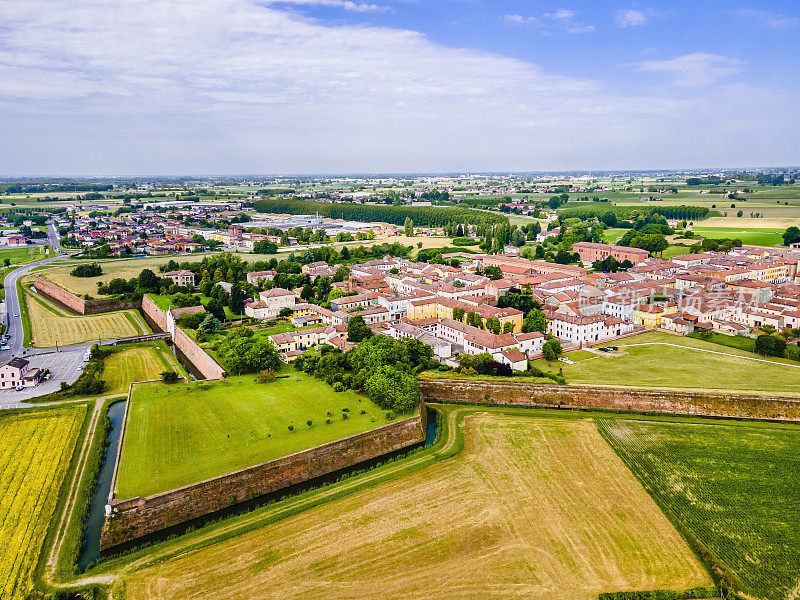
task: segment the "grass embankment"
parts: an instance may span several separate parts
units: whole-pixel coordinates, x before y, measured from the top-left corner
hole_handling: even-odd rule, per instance
[[[741,584],[743,592],[765,600],[783,600],[797,596],[800,573],[800,491],[795,475],[800,469],[800,429],[791,425],[707,422],[701,423],[676,423],[615,419],[600,421],[601,432],[680,531],[699,548],[703,548]]]
[[[145,496],[169,490],[356,434],[385,424],[400,417],[388,415],[366,397],[349,390],[337,393],[328,385],[308,375],[285,368],[273,383],[257,383],[254,375],[233,376],[221,381],[168,385],[159,383],[135,385],[129,409],[115,491],[117,498]]]
[[[33,347],[52,347],[58,345],[69,345],[84,342],[135,336],[151,331],[136,310],[129,310],[90,315],[73,315],[41,296],[32,291],[26,286],[18,286],[24,297],[23,328],[30,331],[30,338],[26,335],[26,343],[29,339]]]
[[[50,519],[56,507],[61,487],[86,413],[85,403],[51,409],[4,412],[0,414],[0,571],[3,575],[0,582],[0,597],[10,600],[27,598],[33,587],[33,572],[49,527]]]
[[[106,388],[103,395],[116,394],[127,394],[130,383],[140,381],[148,381],[160,378],[163,371],[172,370],[184,376],[185,372],[182,366],[170,351],[163,339],[130,346],[123,346],[121,350],[105,358],[101,377],[106,381]]]
[[[660,510],[599,435],[591,418],[541,411],[495,410],[447,409],[447,434],[461,438],[460,417],[466,414],[463,451],[454,458],[296,514],[268,526],[152,566],[123,578],[127,598],[191,598],[200,593],[219,597],[272,595],[283,598],[416,598],[424,596],[470,598],[552,598],[595,599],[600,591],[683,588],[710,584],[708,575]]]
[[[750,352],[736,348],[725,348],[710,342],[658,332],[650,332],[610,343],[621,348],[617,353],[595,353],[592,358],[586,358],[585,350],[575,364],[548,363],[542,359],[534,361],[534,365],[543,370],[559,365],[562,369],[568,384],[599,385],[611,385],[689,389],[728,390],[800,393],[800,369],[795,361],[758,357]],[[564,357],[572,359],[572,353],[566,353]]]

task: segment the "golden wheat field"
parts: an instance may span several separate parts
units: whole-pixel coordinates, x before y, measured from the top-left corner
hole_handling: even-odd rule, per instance
[[[425,600],[429,598],[488,599],[512,598],[589,600],[606,591],[661,589],[681,590],[711,583],[706,572],[661,511],[598,433],[593,421],[587,418],[518,417],[484,414],[467,418],[464,450],[457,456],[398,479],[325,504],[254,531],[157,564],[127,576],[123,584],[128,600],[161,599],[237,598],[290,600],[383,599]]]
[[[73,450],[86,410],[85,405],[73,405],[58,408],[19,413],[0,414],[0,599],[11,600],[26,598],[32,587],[32,576]]]

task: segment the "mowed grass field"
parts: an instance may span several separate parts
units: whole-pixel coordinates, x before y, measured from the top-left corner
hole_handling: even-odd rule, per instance
[[[788,425],[741,423],[676,423],[634,420],[608,419],[600,421],[599,426],[605,437],[634,472],[672,521],[691,538],[696,540],[724,565],[750,596],[766,600],[795,600],[800,592],[800,489],[797,476],[800,471],[800,427]]]
[[[532,411],[529,416],[514,416],[493,412],[467,417],[463,451],[458,455],[402,477],[319,506],[242,535],[151,566],[125,578],[127,600],[215,598],[272,598],[314,600],[401,599],[405,600],[510,598],[591,600],[604,591],[690,588],[711,583],[707,573],[650,497],[599,434],[592,419],[555,416]]]
[[[3,264],[5,259],[9,259],[12,265],[26,264],[46,257],[46,246],[31,246],[29,247],[20,247],[0,249],[0,264]]]
[[[33,586],[32,577],[58,496],[86,411],[85,405],[71,405],[57,408],[18,413],[0,414],[0,598],[7,600],[26,599]]]
[[[644,387],[685,388],[699,388],[713,390],[776,391],[800,394],[800,364],[783,359],[765,359],[743,350],[660,332],[649,332],[612,342],[620,348],[620,353],[596,353],[595,357],[579,361],[572,365],[556,362],[549,364],[541,358],[533,363],[546,371],[561,367],[568,384],[599,384]],[[570,359],[571,352],[564,355]]]
[[[169,350],[164,341],[159,340],[155,342],[149,342],[144,345],[125,348],[105,358],[101,377],[106,381],[106,388],[102,395],[121,394],[127,394],[130,382],[160,379],[162,371],[172,370],[184,376],[184,370],[178,361]]]
[[[129,407],[115,492],[117,498],[152,495],[343,438],[389,423],[386,413],[366,397],[349,390],[337,393],[328,385],[306,374],[285,368],[274,382],[263,384],[255,382],[255,375],[233,376],[221,381],[170,385],[155,383],[135,386]]]
[[[746,245],[771,246],[776,246],[783,243],[782,235],[785,229],[756,228],[724,228],[698,227],[697,226],[692,229],[698,236],[715,239],[726,238],[735,239],[739,239]],[[691,239],[686,242],[691,244]]]
[[[67,345],[104,339],[128,337],[150,332],[149,328],[137,311],[132,310],[79,316],[69,314],[37,294],[30,292],[25,292],[25,308],[31,331],[31,344],[35,347],[52,347],[56,345]]]

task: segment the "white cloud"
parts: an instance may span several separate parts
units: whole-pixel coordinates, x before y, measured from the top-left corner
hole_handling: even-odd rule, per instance
[[[265,0],[265,4],[272,5],[295,6],[320,6],[338,8],[353,12],[378,12],[391,10],[390,7],[369,3],[354,2],[350,0]]]
[[[797,28],[800,21],[797,17],[791,16],[759,10],[740,10],[735,13],[741,17],[754,21],[765,27],[776,30],[791,30]]]
[[[672,75],[674,84],[681,87],[701,87],[715,83],[725,77],[739,73],[741,69],[742,62],[738,59],[720,55],[699,52],[689,54],[666,60],[656,61],[644,61],[632,64],[638,71],[647,72],[664,73]]]
[[[618,26],[623,27],[632,27],[644,25],[651,19],[646,12],[641,10],[627,9],[629,10],[620,10],[615,13],[615,21]]]
[[[0,4],[0,126],[5,143],[0,148],[0,171],[6,174],[112,174],[479,170],[650,167],[733,163],[748,164],[744,152],[783,164],[800,162],[784,133],[800,126],[791,93],[769,94],[746,88],[688,88],[622,95],[591,79],[561,76],[536,64],[487,52],[438,45],[416,31],[369,26],[327,25],[261,0],[72,0],[54,9],[51,0],[2,0]],[[669,73],[682,82],[718,80],[722,71],[739,68],[732,58],[703,59],[639,63],[636,69]],[[582,27],[573,20],[539,17],[553,27]],[[698,143],[685,145],[678,131],[693,130]]]
[[[524,16],[517,14],[506,14],[503,19],[508,25],[527,25],[535,27],[544,34],[552,34],[562,32],[570,34],[579,34],[592,32],[596,30],[594,26],[581,23],[575,21],[576,12],[566,9],[558,9],[552,12],[544,13],[539,16]]]

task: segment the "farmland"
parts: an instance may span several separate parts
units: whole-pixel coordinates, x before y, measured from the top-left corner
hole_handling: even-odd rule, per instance
[[[670,519],[690,539],[695,540],[723,564],[749,595],[767,600],[796,599],[800,577],[800,492],[795,475],[800,469],[800,430],[791,426],[744,423],[678,423],[609,419],[598,424],[604,436],[629,466]]]
[[[0,598],[7,600],[25,599],[33,586],[32,576],[49,524],[85,413],[85,405],[72,406],[18,413],[0,414],[0,566]]]
[[[554,365],[562,366],[564,376],[570,384],[599,384],[650,387],[753,391],[778,391],[800,394],[800,369],[796,363],[783,359],[764,359],[744,350],[729,348],[705,341],[657,332],[650,332],[613,342],[621,348],[619,353],[604,354],[596,352],[594,358],[582,360],[574,364],[548,363],[542,359],[535,361],[535,365],[544,370],[552,370]]]
[[[159,562],[124,577],[125,596],[131,600],[150,598],[326,598],[549,598],[596,599],[598,592],[663,588],[680,589],[710,584],[709,576],[655,504],[602,438],[590,418],[555,415],[544,411],[489,411],[466,418],[463,451],[457,456],[221,542]]]
[[[159,379],[161,372],[168,369],[183,374],[183,370],[180,364],[168,349],[164,341],[159,340],[134,347],[127,347],[105,358],[101,377],[106,381],[106,388],[103,393],[105,395],[127,393],[129,383],[137,381],[145,381]]]
[[[256,383],[254,375],[234,376],[221,381],[170,385],[157,383],[135,386],[129,411],[115,491],[118,498],[150,495],[263,462],[377,427],[390,421],[384,412],[366,397],[351,391],[337,393],[328,385],[306,374],[285,369],[273,383]]]
[[[67,313],[47,300],[32,292],[25,292],[25,311],[30,324],[31,342],[34,347],[51,347],[57,345],[67,345],[102,339],[118,338],[148,333],[149,329],[137,312],[132,310],[106,313],[97,315],[75,316]]]
[[[747,245],[776,246],[783,243],[782,235],[786,228],[762,228],[758,229],[752,228],[739,228],[697,227],[697,226],[692,229],[699,237],[703,237],[717,239],[722,238],[739,239]]]

